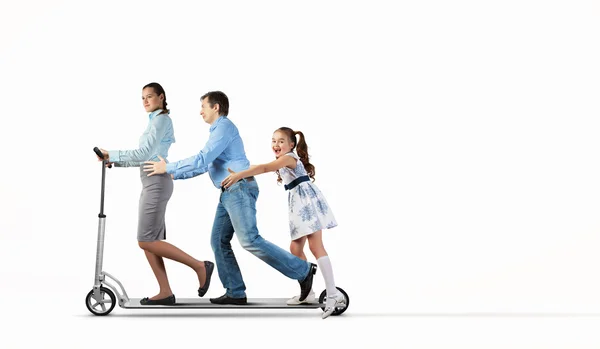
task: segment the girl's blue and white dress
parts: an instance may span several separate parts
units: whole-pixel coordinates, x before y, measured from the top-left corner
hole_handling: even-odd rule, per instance
[[[289,216],[289,224],[292,241],[308,234],[324,229],[329,229],[337,226],[336,220],[324,196],[315,184],[309,180],[300,183],[291,189],[288,194]],[[297,160],[296,168],[292,169],[285,167],[279,170],[280,175],[284,184],[288,185],[293,181],[300,177],[307,176],[307,173],[302,162],[294,152],[289,152],[285,156],[291,156]]]

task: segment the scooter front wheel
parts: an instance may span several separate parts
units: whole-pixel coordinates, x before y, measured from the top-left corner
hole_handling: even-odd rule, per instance
[[[98,316],[102,316],[107,315],[113,310],[116,304],[116,298],[114,293],[110,289],[100,286],[100,296],[101,300],[99,301],[94,298],[94,290],[91,290],[87,295],[85,300],[87,309],[93,314]]]

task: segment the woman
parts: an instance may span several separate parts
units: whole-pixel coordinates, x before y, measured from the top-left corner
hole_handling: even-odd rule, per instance
[[[196,272],[199,282],[198,294],[202,298],[208,289],[214,266],[213,262],[197,260],[173,245],[166,242],[165,213],[167,204],[173,192],[173,181],[170,175],[166,174],[153,176],[147,176],[140,164],[148,160],[160,160],[167,158],[169,147],[175,141],[173,127],[167,106],[165,91],[160,84],[154,82],[143,87],[142,96],[144,108],[149,114],[149,120],[147,128],[140,138],[138,149],[130,150],[118,150],[108,151],[101,149],[105,159],[117,167],[140,167],[140,175],[143,189],[139,201],[138,230],[137,234],[138,244],[142,248],[158,282],[160,289],[158,294],[150,298],[146,297],[139,302],[143,305],[175,305],[176,299],[170,287],[164,263],[163,257],[185,264]]]

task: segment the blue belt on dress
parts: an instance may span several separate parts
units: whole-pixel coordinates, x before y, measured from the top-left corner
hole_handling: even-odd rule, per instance
[[[309,176],[302,176],[293,180],[293,181],[286,185],[284,185],[285,189],[286,190],[290,190],[297,186],[299,184],[310,180]]]

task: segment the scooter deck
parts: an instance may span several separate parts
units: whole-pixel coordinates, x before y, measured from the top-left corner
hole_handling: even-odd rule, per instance
[[[123,308],[136,309],[145,309],[149,308],[166,309],[204,308],[221,309],[227,308],[232,309],[296,309],[319,308],[323,307],[325,305],[317,302],[317,301],[296,305],[286,305],[287,298],[249,298],[246,305],[224,305],[211,303],[209,299],[189,298],[177,298],[175,305],[140,305],[140,298],[132,298],[122,306]]]

